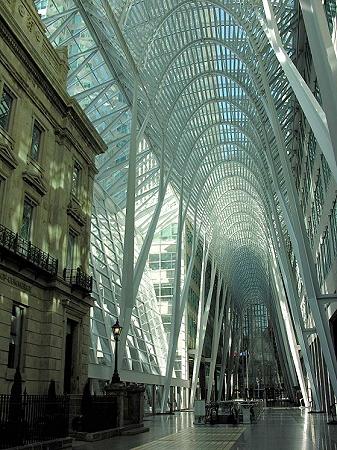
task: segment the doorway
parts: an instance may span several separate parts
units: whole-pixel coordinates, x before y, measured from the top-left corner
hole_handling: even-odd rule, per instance
[[[69,394],[73,393],[73,389],[75,370],[75,336],[78,323],[70,319],[67,319],[66,329],[65,348],[64,373],[64,393]]]

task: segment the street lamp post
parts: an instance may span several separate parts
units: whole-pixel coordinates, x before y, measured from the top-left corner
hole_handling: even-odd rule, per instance
[[[115,361],[114,372],[111,381],[112,385],[114,383],[120,383],[120,378],[118,372],[118,341],[120,334],[121,336],[122,328],[119,323],[118,318],[116,322],[112,327],[112,331],[115,342]]]

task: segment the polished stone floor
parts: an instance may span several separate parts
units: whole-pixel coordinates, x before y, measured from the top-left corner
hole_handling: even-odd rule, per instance
[[[327,419],[325,414],[311,414],[297,408],[266,408],[256,424],[235,426],[231,425],[193,426],[193,414],[185,412],[177,413],[173,416],[167,415],[151,417],[146,418],[145,425],[150,428],[150,432],[132,436],[122,436],[94,443],[75,443],[76,450],[126,450],[130,449],[149,450],[223,450],[239,450],[337,450],[337,425],[327,425]]]

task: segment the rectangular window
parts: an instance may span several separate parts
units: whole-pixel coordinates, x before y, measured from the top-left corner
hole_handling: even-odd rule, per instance
[[[318,280],[320,285],[322,285],[323,281],[323,273],[322,268],[321,257],[320,252],[317,252],[316,259],[316,268]]]
[[[308,201],[311,185],[311,177],[310,168],[308,162],[307,160],[305,168],[305,172],[303,186],[303,204],[302,202],[303,208],[303,212],[305,213],[307,207]]]
[[[8,354],[8,364],[7,364],[9,368],[15,368],[19,366],[20,362],[21,351],[22,343],[22,332],[23,312],[24,308],[18,305],[13,304],[12,311],[11,319],[10,338]]]
[[[39,0],[38,3],[38,9],[43,9],[47,8],[48,4],[48,0]]]
[[[24,201],[22,222],[20,232],[20,236],[24,239],[28,241],[31,239],[32,224],[33,218],[34,207],[35,207],[34,203],[27,197],[25,197]]]
[[[308,226],[307,231],[311,247],[313,247],[313,234],[312,219],[313,218],[309,217],[308,222]]]
[[[321,176],[319,172],[316,185],[314,193],[314,199],[316,212],[318,221],[320,220],[320,218],[322,211],[324,200],[323,189],[322,185]]]
[[[76,235],[71,231],[69,231],[67,247],[67,265],[66,263],[67,268],[73,268],[74,266],[75,253],[76,243]]]
[[[3,205],[4,197],[5,183],[5,179],[0,176],[0,221],[2,221],[3,217]]]
[[[310,168],[311,173],[313,168],[316,152],[316,143],[317,145],[316,139],[312,131],[311,130],[309,134],[308,147],[308,153]]]
[[[336,258],[337,254],[337,202],[335,201],[332,212],[330,218],[331,242],[332,240],[333,253]]]
[[[314,237],[317,231],[318,220],[317,213],[315,205],[315,203],[312,203],[311,210],[312,225],[313,233],[313,237]]]
[[[323,154],[321,156],[321,160],[323,176],[324,181],[325,191],[327,190],[330,181],[331,175],[331,171],[329,166]]]
[[[320,247],[322,259],[323,269],[323,275],[325,279],[330,270],[331,266],[331,253],[329,235],[329,228],[327,228],[322,240]]]
[[[37,160],[38,160],[40,151],[42,136],[42,130],[38,123],[35,120],[33,127],[32,134],[31,151],[30,155],[32,159]]]
[[[77,199],[79,196],[80,191],[81,173],[81,169],[80,165],[76,162],[75,162],[73,167],[72,180],[72,184],[71,191],[72,195],[76,197]]]
[[[11,91],[5,86],[4,86],[0,102],[0,126],[6,130],[7,132],[9,128],[11,112],[13,107],[14,102],[14,98],[15,98]]]

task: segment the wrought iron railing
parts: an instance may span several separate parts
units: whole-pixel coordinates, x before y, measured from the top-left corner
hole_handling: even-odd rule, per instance
[[[53,277],[57,275],[58,265],[58,260],[34,245],[29,241],[25,240],[16,233],[0,224],[0,254],[7,253],[20,258],[23,261],[31,265],[35,268],[47,273]]]
[[[24,445],[49,440],[66,437],[69,433],[69,397],[65,396],[58,396],[51,398],[46,395],[30,395],[25,394],[17,396],[5,395],[0,395],[0,449]]]
[[[90,276],[84,272],[79,268],[75,269],[69,269],[65,268],[63,272],[63,277],[66,282],[70,284],[71,288],[83,291],[87,293],[91,293],[92,291],[92,282],[93,284],[92,276]]]

